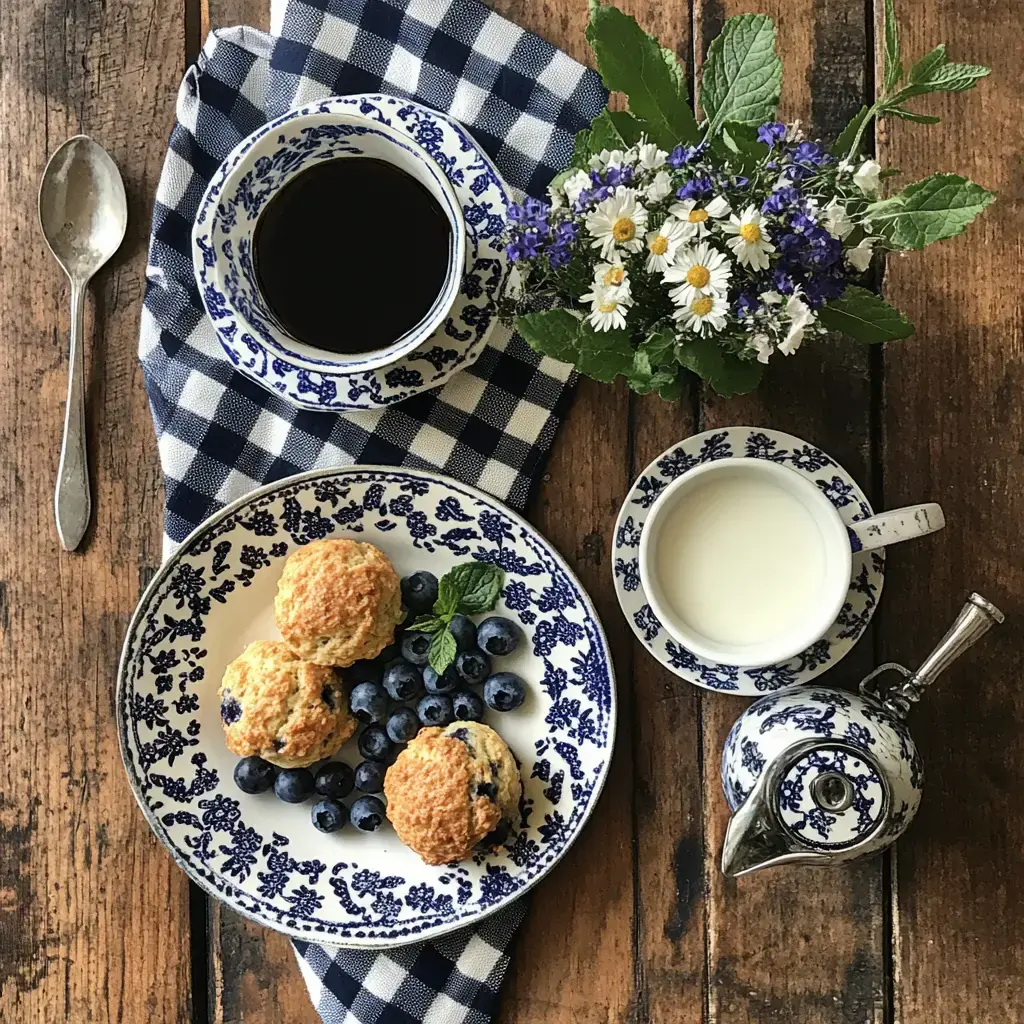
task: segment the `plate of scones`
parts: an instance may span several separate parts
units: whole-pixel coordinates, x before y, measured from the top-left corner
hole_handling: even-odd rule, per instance
[[[309,472],[264,486],[216,513],[188,537],[150,582],[130,623],[118,672],[117,711],[122,756],[136,799],[156,834],[193,881],[240,913],[294,937],[341,946],[381,948],[430,939],[472,923],[521,895],[556,865],[588,819],[607,775],[615,731],[614,673],[607,640],[590,599],[558,553],[532,526],[485,493],[430,471],[369,466]]]

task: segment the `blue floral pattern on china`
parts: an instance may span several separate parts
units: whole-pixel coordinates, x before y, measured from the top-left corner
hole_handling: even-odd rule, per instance
[[[477,359],[496,320],[497,303],[507,282],[509,267],[501,240],[510,196],[495,167],[462,127],[437,112],[410,101],[382,95],[359,95],[331,98],[293,110],[258,129],[231,153],[213,178],[200,205],[193,233],[193,260],[200,296],[228,357],[239,371],[300,406],[318,410],[350,411],[383,408],[438,385]],[[244,239],[223,238],[223,228],[240,209],[247,215],[258,210],[281,181],[310,160],[326,158],[357,146],[351,134],[321,129],[290,134],[289,122],[309,114],[355,113],[395,130],[428,155],[449,181],[461,205],[466,227],[466,259],[459,295],[440,329],[413,351],[385,366],[362,370],[295,357],[268,323],[269,315],[261,307],[252,274],[251,251]],[[274,132],[280,145],[271,156],[261,156],[237,182],[233,176],[254,148]],[[217,266],[228,267],[230,297],[218,283]]]
[[[616,724],[613,670],[608,644],[588,596],[557,553],[530,525],[482,492],[428,472],[369,467],[314,472],[270,485],[223,509],[197,530],[162,568],[140,602],[126,638],[119,675],[117,710],[123,757],[137,800],[160,839],[193,880],[240,912],[294,936],[343,945],[384,946],[436,936],[492,912],[520,894],[546,873],[573,842],[595,803],[607,773]],[[486,719],[502,733],[521,763],[524,793],[519,822],[502,850],[440,869],[426,866],[398,841],[389,825],[374,835],[355,834],[351,828],[329,837],[316,832],[309,819],[309,805],[283,805],[270,794],[245,796],[232,783],[233,756],[225,748],[216,693],[224,667],[253,639],[276,636],[271,605],[285,557],[297,547],[319,538],[345,536],[372,542],[386,551],[403,574],[426,566],[439,575],[468,556],[502,566],[507,576],[498,612],[519,621],[526,643],[502,663],[528,682],[528,700],[517,712]],[[360,759],[351,740],[339,756],[353,764]]]
[[[634,483],[619,512],[613,539],[613,578],[619,604],[635,634],[658,661],[680,678],[708,689],[748,696],[758,696],[811,680],[838,662],[863,634],[877,606],[884,579],[884,550],[853,552],[850,590],[835,623],[825,636],[791,660],[780,664],[755,668],[722,665],[702,659],[677,643],[663,628],[648,603],[639,574],[638,560],[640,537],[649,510],[667,484],[690,469],[705,462],[732,457],[760,458],[783,464],[810,477],[829,498],[847,524],[872,516],[872,508],[854,479],[825,452],[791,435],[769,429],[739,426],[709,431],[689,437],[657,457]]]

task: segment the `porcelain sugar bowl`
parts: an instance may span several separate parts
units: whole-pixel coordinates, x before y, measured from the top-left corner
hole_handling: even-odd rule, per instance
[[[946,667],[1004,616],[997,608],[980,596],[972,593],[953,626],[915,673],[897,664],[882,665],[861,682],[859,695],[823,685],[798,687],[764,697],[750,706],[733,725],[723,750],[722,782],[732,814],[723,846],[722,869],[726,875],[739,875],[770,866],[788,863],[838,863],[888,847],[908,826],[920,804],[923,780],[922,762],[904,719],[910,706]],[[882,687],[882,678],[887,675],[895,681]]]

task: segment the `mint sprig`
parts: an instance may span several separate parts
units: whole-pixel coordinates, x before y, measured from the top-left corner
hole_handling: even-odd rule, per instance
[[[433,635],[428,654],[429,665],[439,674],[443,674],[455,660],[457,652],[456,640],[450,629],[450,623],[456,614],[473,615],[491,611],[496,605],[504,579],[504,572],[499,566],[474,560],[455,566],[441,578],[438,585],[438,595],[430,614],[418,616],[410,628],[414,631]]]

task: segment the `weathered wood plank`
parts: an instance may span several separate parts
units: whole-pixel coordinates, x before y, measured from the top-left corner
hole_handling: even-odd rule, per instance
[[[889,262],[885,293],[917,325],[917,335],[884,351],[884,487],[887,503],[896,505],[929,497],[943,504],[949,526],[936,538],[890,550],[890,590],[881,627],[881,655],[914,664],[942,634],[970,590],[979,589],[1011,617],[940,681],[913,713],[913,728],[926,765],[926,794],[920,813],[895,852],[895,1019],[907,1024],[1021,1020],[1024,967],[1024,825],[1020,814],[1024,758],[1019,680],[1024,669],[1024,641],[1019,626],[1024,567],[1018,532],[1024,511],[1024,423],[1016,397],[1024,384],[1021,235],[1024,231],[1024,185],[1020,176],[1019,121],[1024,95],[1020,70],[1024,43],[1006,28],[1019,22],[1020,7],[1011,0],[944,1],[925,5],[899,4],[904,52],[913,60],[944,40],[953,59],[989,64],[994,72],[973,92],[916,100],[913,107],[944,118],[935,128],[894,122],[882,126],[877,153],[882,164],[903,169],[894,187],[940,170],[962,173],[999,192],[999,201],[963,236]]]
[[[726,879],[717,868],[728,813],[717,774],[725,735],[744,703],[717,695],[707,695],[703,707],[706,854],[709,859],[709,1019],[724,1022],[786,1020],[795,1012],[803,1022],[874,1022],[883,1020],[884,993],[882,865],[879,859],[831,874],[802,868],[778,869],[738,880]],[[705,393],[705,426],[751,423],[789,431],[829,450],[870,492],[871,462],[869,359],[865,349],[840,342],[810,346],[790,360],[777,356],[757,394],[726,402]],[[812,133],[834,136],[863,102],[866,89],[867,50],[864,4],[859,0],[760,0],[755,9],[776,17],[785,69],[782,115],[801,118]],[[725,18],[751,8],[747,3],[697,0],[694,20],[704,49]],[[828,676],[831,683],[854,682],[872,663],[870,636]]]
[[[0,414],[0,731],[5,740],[0,779],[0,1019],[11,1022],[185,1020],[190,1017],[188,882],[152,836],[137,809],[122,771],[114,722],[115,672],[126,620],[160,555],[161,490],[152,427],[136,353],[149,218],[167,133],[139,127],[167,124],[184,61],[182,6],[149,0],[128,4],[26,2],[0,6],[0,194],[0,244],[5,254],[0,301],[6,332],[0,363],[5,392]],[[79,554],[61,553],[53,523],[52,502],[67,381],[69,289],[40,237],[35,210],[36,189],[47,155],[78,130],[89,132],[110,151],[125,177],[130,207],[130,233],[116,260],[93,285],[86,335],[89,455],[94,495],[94,523]]]

